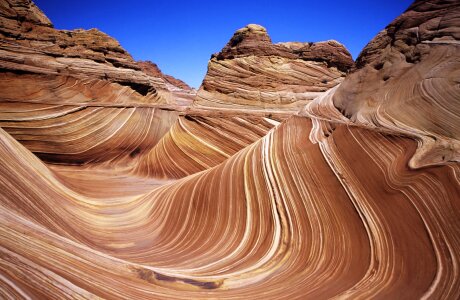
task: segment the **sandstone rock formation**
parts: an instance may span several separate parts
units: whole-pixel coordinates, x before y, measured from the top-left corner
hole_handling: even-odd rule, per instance
[[[155,78],[160,78],[164,80],[166,87],[170,93],[165,95],[164,97],[168,97],[168,103],[173,103],[177,105],[186,107],[192,104],[196,95],[196,90],[187,85],[186,83],[179,79],[177,79],[172,76],[162,73],[158,66],[154,63],[150,61],[138,61],[137,64],[145,74],[149,75]]]
[[[323,116],[333,116],[335,120],[350,121],[361,126],[383,129],[416,137],[419,143],[418,149],[411,161],[411,167],[419,167],[460,160],[460,90],[459,86],[460,54],[460,9],[458,1],[415,1],[406,12],[396,19],[375,37],[363,50],[357,60],[357,68],[337,89],[318,99],[308,109],[311,113]]]
[[[178,111],[164,111],[162,107],[182,110],[193,102],[195,91],[172,77],[164,74],[157,68],[154,73],[149,71],[145,62],[135,62],[116,40],[97,30],[55,30],[48,18],[29,0],[2,2],[0,9],[0,126],[45,161],[56,163],[82,164],[131,160],[144,152],[148,152],[169,129],[178,116]]]
[[[275,126],[279,124],[283,117],[269,117],[249,115],[240,115],[236,116],[212,116],[188,115],[179,118],[166,135],[145,155],[138,161],[134,174],[164,179],[180,178],[214,167],[234,155],[240,150],[260,139],[265,135]]]
[[[295,43],[272,44],[262,28],[250,25],[237,34],[221,53],[225,58],[214,56],[195,105],[184,110],[192,90],[160,73],[154,64],[132,62],[142,75],[163,82],[166,87],[143,95],[125,85],[120,85],[115,77],[101,79],[93,70],[81,76],[51,74],[32,71],[20,72],[7,63],[0,64],[6,72],[0,73],[0,299],[91,299],[349,299],[460,299],[460,163],[456,160],[460,116],[458,90],[459,4],[452,0],[418,1],[367,45],[350,74],[343,78],[353,64],[346,61],[334,42],[309,44]],[[304,98],[276,105],[264,97],[242,99],[231,93],[271,89],[272,95],[284,91],[303,95],[315,85],[315,72],[333,75],[338,84],[311,101]],[[1,19],[16,19],[53,30],[48,19],[31,2],[10,0],[8,5],[1,4]],[[241,70],[249,67],[249,56],[254,63],[251,77]],[[289,72],[272,68],[279,59]],[[226,74],[210,72],[227,63]],[[100,70],[113,68],[106,62],[99,62]],[[446,156],[434,161],[433,153]],[[10,47],[8,59],[17,54]],[[297,113],[290,110],[306,103]],[[205,88],[210,100],[202,98]],[[296,74],[294,65],[303,71]]]
[[[177,79],[169,75],[163,74],[159,68],[156,64],[150,61],[138,61],[137,64],[141,69],[143,72],[154,77],[162,78],[163,79],[168,83],[172,85],[182,89],[186,91],[191,91],[192,89],[191,87],[186,84],[186,83],[179,79]]]
[[[198,94],[195,106],[200,107],[236,108],[250,108],[281,109],[295,111],[312,99],[338,84],[342,81],[348,71],[354,64],[351,56],[344,46],[335,41],[330,41],[314,43],[285,43],[273,44],[264,27],[255,24],[251,24],[241,29],[237,30],[226,46],[218,53],[213,55],[208,65],[208,70]]]
[[[183,89],[183,83],[175,87],[173,79],[166,82],[165,77],[161,72],[154,74],[147,74],[142,71],[142,64],[135,62],[129,54],[121,47],[117,41],[97,29],[83,30],[55,30],[48,18],[29,0],[8,0],[1,3],[0,10],[0,68],[3,72],[7,71],[21,74],[26,73],[40,75],[68,76],[80,79],[105,80],[129,87],[144,96],[151,95],[149,101],[153,103],[164,103],[173,102],[174,98],[169,96],[169,90]]]

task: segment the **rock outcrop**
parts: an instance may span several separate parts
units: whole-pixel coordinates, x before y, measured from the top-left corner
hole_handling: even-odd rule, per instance
[[[191,105],[196,95],[196,90],[187,85],[186,83],[181,80],[169,75],[163,73],[156,64],[150,61],[138,61],[137,64],[141,69],[144,73],[155,78],[160,78],[164,80],[166,87],[170,93],[172,97],[168,102],[177,104],[177,105],[186,107]]]
[[[40,75],[70,76],[80,79],[93,79],[105,80],[129,87],[143,96],[150,96],[149,103],[163,103],[174,102],[174,98],[169,95],[169,90],[179,90],[183,88],[183,84],[175,86],[173,80],[166,81],[163,74],[148,75],[142,71],[142,64],[140,65],[125,51],[115,39],[96,29],[84,30],[55,30],[48,18],[29,0],[9,0],[1,2],[0,11],[0,72],[26,73]]]
[[[182,89],[186,91],[192,91],[193,89],[184,82],[182,80],[174,78],[175,77],[165,74],[163,74],[159,67],[154,63],[150,61],[138,61],[137,64],[141,69],[143,72],[154,77],[162,78],[163,79],[168,83],[172,85]]]
[[[86,30],[56,30],[49,19],[30,0],[4,0],[0,7],[0,126],[46,162],[75,165],[131,161],[151,150],[177,119],[179,112],[192,103],[196,92],[182,82],[162,73],[158,68],[153,73],[145,66],[149,63],[135,61],[120,45],[116,40],[96,29]]]
[[[218,53],[213,55],[208,64],[208,71],[199,90],[195,106],[200,107],[211,107],[235,109],[252,107],[257,108],[288,110],[297,110],[314,98],[341,82],[347,73],[354,64],[351,56],[344,46],[335,41],[330,41],[314,43],[285,43],[273,44],[264,27],[255,24],[251,24],[241,29],[237,30],[226,46]]]
[[[404,14],[397,18],[375,37],[362,51],[356,62],[357,68],[337,89],[318,99],[307,109],[310,113],[331,116],[336,120],[347,121],[367,127],[384,129],[389,131],[416,137],[419,142],[419,147],[411,161],[412,168],[435,164],[443,164],[450,161],[460,161],[460,87],[459,83],[460,57],[460,4],[456,1],[415,1]]]
[[[116,68],[132,70],[167,86],[143,96],[128,86],[116,83],[118,76],[102,79],[91,69],[79,77],[35,72],[29,63],[22,72],[13,63],[0,76],[0,298],[21,299],[301,299],[460,299],[460,163],[456,160],[459,122],[459,3],[448,0],[417,1],[364,48],[354,69],[345,49],[334,42],[272,44],[263,28],[252,25],[238,32],[222,52],[212,58],[209,71],[199,94],[206,92],[210,99],[199,98],[195,105],[184,111],[177,99],[171,86],[181,89],[185,95],[194,91],[160,73],[154,64],[126,60],[129,65]],[[50,21],[30,2],[9,0],[9,5],[2,5],[2,18],[13,19],[52,30]],[[331,77],[339,84],[326,91],[312,91],[320,79]],[[265,96],[290,92],[300,98],[276,104]],[[163,107],[155,103],[171,101],[163,95],[169,95],[177,104]],[[113,63],[96,62],[101,70],[114,68]],[[14,62],[15,51],[10,47],[7,61]],[[26,55],[18,48],[25,60],[37,57],[35,52]],[[306,93],[318,93],[314,101],[307,100]],[[437,160],[431,155],[435,149],[444,158]],[[292,108],[303,104],[302,110],[293,115]],[[251,97],[256,90],[261,96]]]

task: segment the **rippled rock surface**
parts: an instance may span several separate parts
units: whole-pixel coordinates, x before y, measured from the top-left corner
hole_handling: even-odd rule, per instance
[[[39,58],[28,44],[39,38],[22,39],[5,33],[14,24],[61,34],[31,1],[10,1],[0,4],[1,35],[0,81],[0,299],[290,299],[460,299],[460,165],[458,161],[459,95],[459,4],[455,1],[417,1],[367,45],[354,65],[336,42],[308,44],[296,43],[272,44],[262,27],[251,25],[237,32],[222,52],[211,59],[209,70],[198,95],[181,82],[162,74],[153,63],[133,62],[127,53],[117,52],[118,60],[126,59],[130,65],[118,66],[91,58],[73,57],[77,64],[87,60],[98,65],[83,72],[53,73],[56,57],[43,52]],[[317,83],[306,69],[336,78],[330,85],[324,83],[316,98],[292,98],[290,102],[270,102],[268,98],[248,96],[248,90],[278,94],[307,95]],[[132,85],[120,84],[118,74],[131,70],[131,79],[148,78],[149,92],[140,94]],[[92,56],[91,36],[79,46]],[[234,72],[237,61],[242,71],[253,65],[248,78],[243,71]],[[112,75],[102,78],[97,73],[106,69]],[[44,71],[33,64],[46,61]],[[105,42],[118,45],[114,39],[104,37]],[[272,69],[278,60],[285,67]]]

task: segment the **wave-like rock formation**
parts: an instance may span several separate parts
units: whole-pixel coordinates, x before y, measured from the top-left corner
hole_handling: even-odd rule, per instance
[[[212,117],[197,115],[187,115],[181,118],[172,126],[167,134],[147,153],[140,159],[134,172],[140,175],[163,179],[180,178],[208,169],[217,165],[234,155],[240,150],[260,139],[268,133],[270,129],[279,124],[283,117],[243,116]]]
[[[0,126],[45,161],[54,163],[77,164],[130,161],[153,148],[175,121],[180,112],[192,103],[195,91],[182,82],[162,73],[155,65],[155,72],[148,68],[146,62],[135,62],[116,40],[97,30],[55,30],[48,18],[29,0],[10,1],[0,4]]]
[[[132,63],[141,77],[158,79],[166,88],[150,85],[147,93],[139,93],[132,85],[120,84],[115,77],[100,78],[93,70],[78,77],[73,68],[65,75],[15,69],[0,56],[0,148],[0,298],[11,299],[437,299],[460,299],[460,166],[457,155],[460,98],[458,81],[460,10],[456,0],[418,1],[367,45],[354,66],[345,49],[334,42],[309,44],[291,43],[272,45],[263,28],[251,25],[237,32],[221,53],[211,59],[209,71],[192,107],[194,90],[162,74],[153,62]],[[58,32],[31,1],[11,0],[0,4],[1,33],[8,31],[10,22]],[[263,97],[270,86],[270,95],[313,93],[323,75],[335,79],[323,84],[315,100],[304,98],[275,103]],[[242,97],[240,93],[259,91],[260,98]],[[99,70],[113,70],[108,62],[97,62]],[[14,37],[3,35],[1,43],[14,43]],[[212,73],[219,64],[225,72]],[[199,98],[207,88],[209,99]],[[30,43],[34,41],[20,38],[18,43]],[[7,57],[17,57],[12,47]],[[285,66],[275,71],[276,61]],[[295,106],[303,108],[293,115]]]
[[[18,107],[17,103],[0,103],[0,126],[29,149],[46,161],[50,162],[72,164],[80,164],[132,158],[152,149],[168,130],[177,118],[177,113],[153,108],[140,107],[85,107],[70,105],[50,105],[44,104],[22,105]]]
[[[104,199],[84,197],[69,190],[54,178],[52,173],[32,155],[3,131],[1,139],[2,193],[1,221],[3,290],[7,295],[52,295],[62,298],[73,296],[89,297],[93,295],[110,298],[235,298],[257,298],[264,291],[263,298],[311,298],[339,296],[355,298],[394,297],[412,297],[455,298],[460,295],[458,281],[459,241],[458,237],[459,183],[460,170],[457,164],[420,171],[408,169],[407,163],[417,144],[412,140],[341,125],[321,144],[312,144],[308,138],[312,123],[306,118],[294,117],[258,141],[216,167],[135,197]]]
[[[251,24],[243,28],[237,30],[226,46],[219,53],[212,55],[211,59],[208,64],[208,71],[198,92],[197,99],[194,104],[199,107],[226,109],[239,109],[244,108],[286,110],[296,111],[311,100],[341,82],[347,73],[354,64],[351,56],[344,46],[333,40],[324,42],[310,43],[303,43],[297,42],[273,44],[265,28],[259,25]]]

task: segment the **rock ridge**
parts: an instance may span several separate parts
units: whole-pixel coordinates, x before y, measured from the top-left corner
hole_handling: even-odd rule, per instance
[[[183,83],[159,72],[149,75],[143,72],[142,65],[135,61],[131,56],[115,39],[95,28],[87,30],[80,29],[70,30],[54,30],[52,23],[31,0],[6,0],[0,6],[0,70],[4,72],[25,73],[44,75],[69,76],[84,79],[94,79],[105,80],[129,87],[143,96],[151,95],[148,101],[158,103],[174,102],[175,93],[185,87]],[[186,89],[185,94],[188,93],[189,103],[194,96],[190,89]]]

